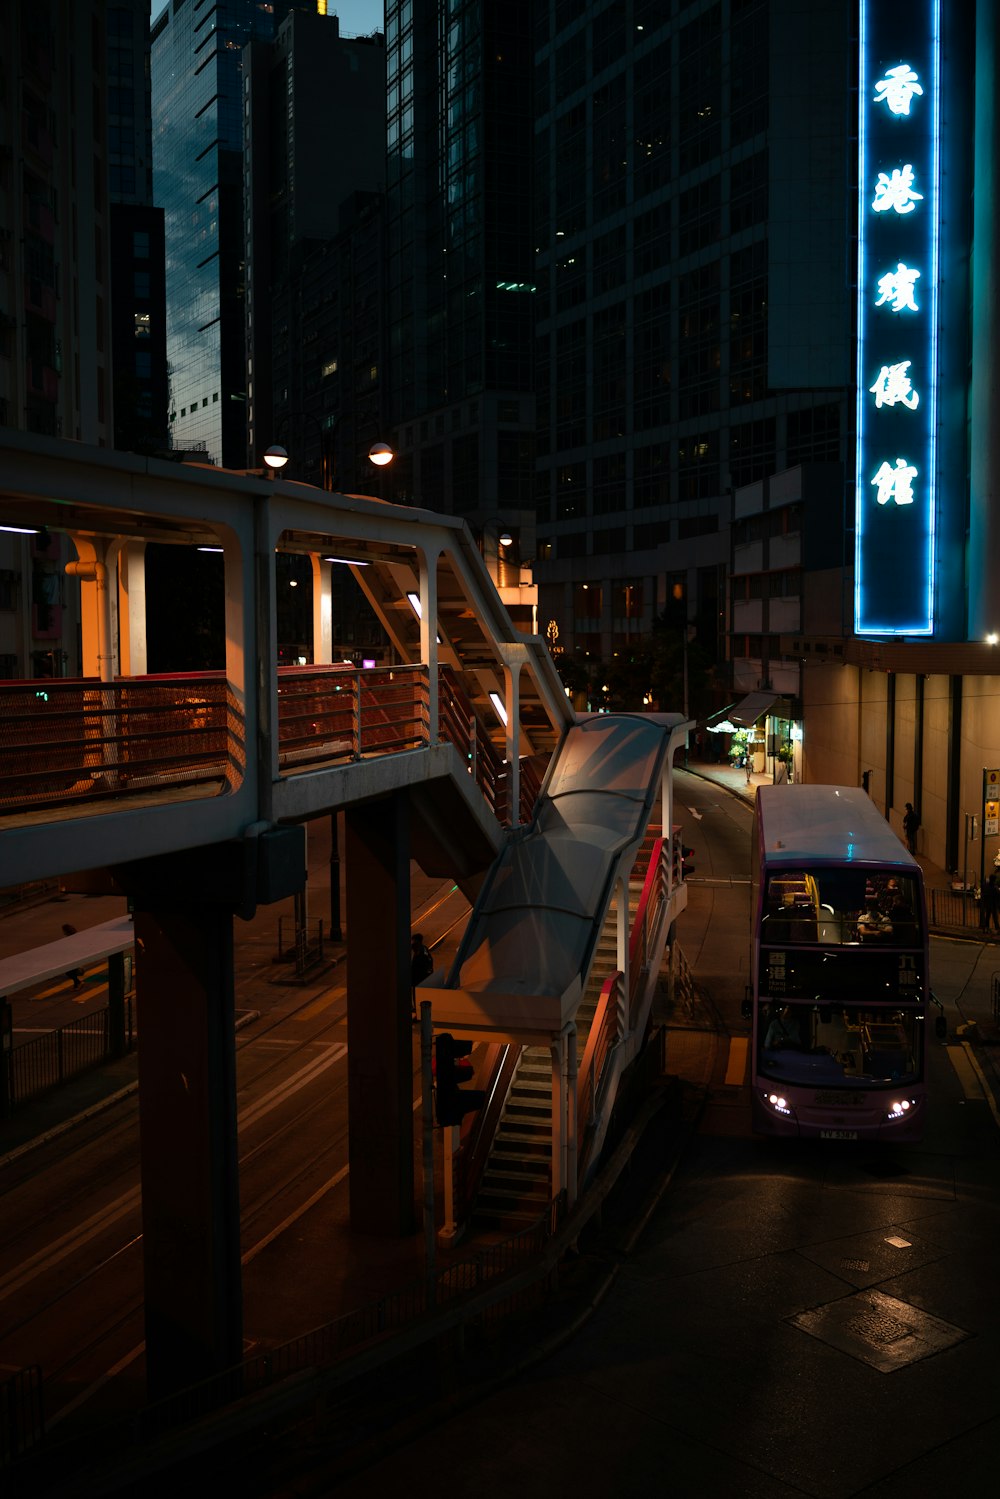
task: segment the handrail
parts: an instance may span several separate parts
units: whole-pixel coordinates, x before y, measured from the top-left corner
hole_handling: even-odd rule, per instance
[[[519,1064],[522,1048],[517,1044],[493,1043],[485,1060],[485,1072],[489,1079],[486,1085],[486,1104],[472,1117],[467,1134],[461,1140],[455,1164],[456,1176],[456,1199],[460,1209],[467,1210],[474,1198],[486,1166],[510,1087]]]
[[[95,678],[32,679],[0,683],[0,812],[64,806],[217,780],[222,791],[236,788],[245,768],[244,715],[223,674],[206,674],[197,678],[163,677],[148,681],[124,678],[105,683]]]
[[[643,977],[647,963],[650,938],[655,930],[665,903],[666,891],[665,840],[659,836],[653,843],[644,883],[629,942],[629,1010],[630,1026],[634,1028],[637,1019],[636,1010],[642,991]]]
[[[624,976],[619,970],[607,978],[602,988],[591,1025],[583,1059],[577,1076],[577,1115],[578,1149],[582,1166],[583,1144],[586,1133],[594,1121],[606,1066],[613,1046],[620,1037]]]

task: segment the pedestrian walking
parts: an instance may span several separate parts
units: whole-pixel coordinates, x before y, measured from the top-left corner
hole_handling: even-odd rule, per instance
[[[82,986],[81,969],[74,969],[66,972],[66,977],[72,980],[74,990],[79,990]],[[63,935],[68,937],[76,934],[77,929],[69,923],[64,923],[62,926]]]
[[[920,819],[910,802],[906,802],[903,820],[903,827],[908,849],[911,854],[916,854],[916,839],[917,831],[920,825]]]
[[[411,980],[412,1014],[415,1019],[417,1015],[415,991],[417,986],[421,984],[431,974],[434,966],[432,957],[424,942],[422,934],[417,933],[412,936],[411,943]]]

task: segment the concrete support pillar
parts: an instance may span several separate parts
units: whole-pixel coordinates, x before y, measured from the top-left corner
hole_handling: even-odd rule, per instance
[[[428,743],[434,745],[439,741],[439,683],[437,627],[438,604],[437,575],[438,552],[418,549],[419,570],[420,626],[420,658],[428,667]]]
[[[397,1237],[415,1231],[413,1135],[413,1061],[410,964],[410,856],[409,807],[403,793],[345,810],[345,849],[349,878],[347,884],[347,926],[350,936],[347,955],[350,1200],[351,1227],[357,1232]]]
[[[311,553],[313,592],[313,665],[332,665],[333,657],[332,602],[332,564],[317,554]]]
[[[123,543],[118,554],[118,605],[119,671],[122,676],[139,676],[147,673],[145,558],[146,541],[139,540]]]
[[[239,1363],[242,1356],[242,1301],[236,1105],[232,914],[228,910],[180,897],[165,903],[139,895],[135,911],[136,982],[142,1013],[139,1041],[139,1093],[147,1385],[151,1402]]]

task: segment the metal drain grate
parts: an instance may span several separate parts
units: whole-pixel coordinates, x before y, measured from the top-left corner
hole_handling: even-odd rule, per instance
[[[851,1319],[846,1325],[845,1330],[848,1335],[875,1345],[888,1345],[910,1335],[912,1330],[908,1324],[874,1310],[869,1310]]]
[[[840,1269],[866,1273],[870,1270],[870,1264],[869,1260],[844,1258],[840,1262]]]
[[[944,1322],[904,1302],[875,1291],[864,1291],[787,1319],[793,1326],[881,1372],[890,1373],[957,1344],[971,1335],[966,1331]]]

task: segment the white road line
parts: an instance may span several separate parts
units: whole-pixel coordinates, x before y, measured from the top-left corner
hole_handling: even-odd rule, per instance
[[[990,1109],[996,1125],[1000,1128],[1000,1112],[992,1089],[988,1084],[971,1046],[963,1041],[963,1048],[967,1055],[968,1061],[978,1078],[983,1091],[983,1095]]]
[[[34,1277],[51,1269],[138,1206],[140,1201],[140,1187],[136,1185],[100,1211],[72,1229],[0,1279],[0,1300],[4,1299],[31,1281]],[[288,1081],[273,1090],[256,1104],[242,1111],[238,1117],[239,1128],[254,1123],[312,1081],[347,1054],[347,1046],[339,1042],[330,1045],[328,1054],[315,1059]]]
[[[966,1098],[972,1100],[985,1100],[987,1093],[980,1080],[982,1074],[977,1075],[978,1069],[973,1062],[971,1048],[964,1042],[961,1046],[948,1045],[945,1049]]]

